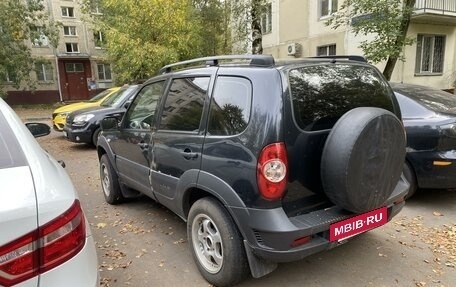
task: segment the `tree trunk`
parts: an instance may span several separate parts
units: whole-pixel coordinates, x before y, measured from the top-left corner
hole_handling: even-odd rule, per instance
[[[395,45],[401,45],[403,46],[407,33],[409,27],[410,21],[416,1],[417,0],[404,0],[404,6],[403,13],[400,30],[400,34],[396,38]],[[389,82],[398,58],[397,56],[390,56],[387,61],[386,65],[384,69],[383,74]]]
[[[395,66],[397,62],[397,57],[392,57],[390,56],[387,61],[386,65],[384,69],[383,74],[386,78],[389,81],[394,70]]]
[[[261,12],[260,5],[253,0],[252,3],[251,11],[251,15],[252,23],[251,21],[252,37],[252,53],[255,54],[263,54],[262,40],[261,21],[260,23]]]

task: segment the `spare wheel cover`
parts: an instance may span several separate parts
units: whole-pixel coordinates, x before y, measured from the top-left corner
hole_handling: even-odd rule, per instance
[[[347,210],[357,213],[365,212],[382,206],[392,193],[399,180],[402,171],[405,158],[405,133],[401,121],[392,113],[384,109],[368,107],[362,107],[351,110],[342,116],[334,126],[328,136],[323,150],[321,164],[321,175],[323,188],[326,194],[333,203]]]

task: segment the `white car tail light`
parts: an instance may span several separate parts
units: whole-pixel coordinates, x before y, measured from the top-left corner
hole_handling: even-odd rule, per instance
[[[282,197],[286,189],[288,164],[285,143],[275,143],[264,147],[258,159],[257,176],[257,180],[260,193],[265,198],[269,200],[276,200]]]
[[[9,286],[17,284],[37,275],[45,272],[67,261],[79,252],[84,247],[86,235],[85,221],[79,201],[76,199],[72,206],[64,213],[50,222],[27,234],[7,244],[0,247],[0,285]]]

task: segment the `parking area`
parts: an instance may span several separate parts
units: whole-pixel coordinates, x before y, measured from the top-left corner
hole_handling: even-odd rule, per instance
[[[456,278],[456,190],[429,190],[419,193],[409,201],[403,211],[388,224],[354,239],[331,251],[318,254],[297,262],[280,264],[276,271],[260,279],[250,279],[239,286],[447,286],[454,286]],[[178,217],[152,200],[144,197],[116,206],[105,204],[100,185],[98,160],[94,147],[70,143],[58,132],[52,131],[50,136],[37,139],[40,143],[53,157],[66,163],[66,169],[78,191],[96,242],[100,267],[101,286],[205,286],[209,285],[200,275],[193,261],[186,238],[186,224]],[[15,109],[24,121],[41,121],[51,124],[50,117],[52,109]]]

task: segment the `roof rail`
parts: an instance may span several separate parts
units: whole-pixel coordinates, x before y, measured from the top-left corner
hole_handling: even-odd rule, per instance
[[[159,70],[158,74],[163,74],[171,72],[174,67],[186,65],[199,63],[203,63],[207,66],[218,66],[220,61],[231,60],[251,60],[249,64],[250,66],[254,66],[269,67],[275,64],[274,58],[270,55],[225,55],[221,56],[215,56],[199,58],[179,62],[167,65],[163,67]]]
[[[322,56],[308,57],[311,58],[318,58],[335,59],[347,59],[353,61],[366,62],[367,64],[367,60],[364,56],[354,55],[329,55],[327,56]]]

